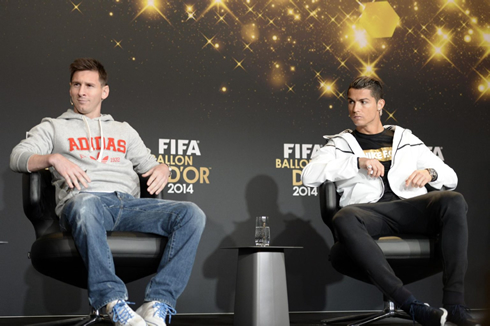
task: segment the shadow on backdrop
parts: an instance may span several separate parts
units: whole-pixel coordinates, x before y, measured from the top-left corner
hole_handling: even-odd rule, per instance
[[[282,214],[278,205],[278,197],[279,191],[277,183],[270,177],[266,175],[260,175],[255,177],[247,184],[245,196],[249,218],[245,221],[235,223],[235,230],[221,241],[215,252],[204,263],[204,274],[206,278],[217,278],[216,304],[222,311],[233,311],[236,270],[237,252],[232,250],[224,250],[219,248],[239,246],[253,246],[254,242],[255,216],[266,215],[270,217],[271,239],[271,245],[284,246],[302,246],[303,249],[286,250],[285,256],[288,287],[289,309],[293,311],[312,311],[323,310],[327,303],[326,289],[327,285],[341,280],[343,276],[335,272],[328,263],[329,248],[323,237],[313,228],[309,219],[318,217],[317,207],[305,207],[305,217],[300,217],[290,213]],[[303,200],[303,205],[307,204]]]

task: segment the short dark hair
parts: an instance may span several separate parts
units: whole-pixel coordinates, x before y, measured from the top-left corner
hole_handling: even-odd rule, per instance
[[[384,98],[383,87],[381,81],[375,78],[366,76],[359,76],[350,84],[348,90],[352,88],[357,89],[369,89],[371,92],[371,94],[375,99],[377,103],[379,100]]]
[[[104,67],[100,62],[95,59],[91,58],[77,58],[70,66],[70,73],[71,71],[70,80],[71,83],[74,74],[78,71],[83,71],[87,70],[92,71],[97,71],[99,74],[99,78],[100,82],[103,86],[107,85],[108,81],[108,75]]]

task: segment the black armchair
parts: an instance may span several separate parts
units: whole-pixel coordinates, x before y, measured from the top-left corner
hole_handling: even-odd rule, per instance
[[[59,227],[59,219],[55,213],[55,190],[51,182],[51,173],[47,170],[44,170],[23,175],[22,185],[23,193],[23,205],[25,214],[32,223],[36,234],[36,239],[32,245],[29,256],[35,269],[45,275],[66,283],[82,288],[87,288],[87,271],[70,234],[62,232]],[[108,232],[108,242],[112,252],[117,275],[126,283],[140,279],[155,273],[159,264],[167,242],[167,238],[158,235],[132,232]],[[106,319],[97,310],[93,309],[89,316],[54,322],[49,322],[49,325],[88,325]],[[146,180],[140,176],[141,192],[141,197],[154,197],[147,192]]]
[[[406,284],[414,282],[436,274],[442,270],[442,259],[437,239],[424,236],[405,236],[401,235],[397,237],[384,237],[376,240],[396,275]],[[345,248],[335,237],[335,233],[332,224],[332,219],[336,212],[340,209],[339,204],[340,195],[338,194],[334,183],[327,181],[319,187],[321,215],[324,222],[332,232],[335,242],[331,249],[329,259],[336,270],[343,274],[367,283],[371,283],[366,273],[351,259]],[[395,304],[383,295],[384,309],[380,312],[365,314],[361,314],[325,320],[321,320],[323,324],[354,321],[351,325],[363,325],[389,317],[413,319],[401,310],[396,309]]]

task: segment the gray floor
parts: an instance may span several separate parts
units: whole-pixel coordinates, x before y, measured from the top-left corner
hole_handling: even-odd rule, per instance
[[[233,314],[214,314],[196,315],[178,314],[172,318],[171,326],[226,326],[233,326]],[[320,320],[333,318],[353,314],[351,313],[334,313],[321,312],[317,313],[290,313],[290,322],[291,326],[306,326],[323,325]],[[56,321],[62,319],[58,317],[0,317],[0,325],[19,326],[25,326],[37,323],[47,323],[44,325],[56,325]],[[369,325],[400,326],[414,325],[411,320],[407,320],[395,318],[388,318]],[[482,310],[473,313],[476,318],[483,319],[484,314]],[[110,323],[101,323],[91,324],[94,325],[110,325]],[[344,322],[335,324],[340,326],[348,324]],[[482,324],[482,326],[487,324]]]

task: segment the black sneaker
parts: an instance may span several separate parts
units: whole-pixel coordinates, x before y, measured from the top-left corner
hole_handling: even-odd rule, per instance
[[[469,314],[470,309],[462,305],[445,305],[444,307],[448,310],[448,315],[447,320],[452,323],[459,326],[477,326],[481,324]]]
[[[448,313],[446,309],[442,308],[439,309],[431,307],[427,304],[415,300],[410,303],[410,309],[409,313],[415,321],[424,326],[444,326],[445,324]]]

